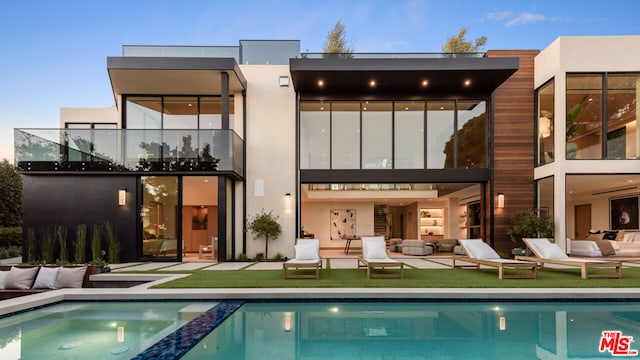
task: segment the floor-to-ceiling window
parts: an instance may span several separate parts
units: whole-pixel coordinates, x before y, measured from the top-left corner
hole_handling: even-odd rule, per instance
[[[488,164],[487,157],[488,141],[487,102],[483,100],[464,100],[406,101],[301,101],[300,106],[300,138],[299,149],[301,169],[456,169],[486,168]]]
[[[360,163],[360,102],[332,102],[331,129],[331,169],[360,169]]]
[[[640,158],[640,133],[637,128],[637,117],[640,112],[640,74],[609,74],[607,78],[607,116],[606,120],[607,132],[607,159],[636,159]]]
[[[457,119],[457,139],[458,139],[456,167],[468,169],[473,168],[485,168],[487,163],[486,159],[487,153],[487,132],[486,134],[487,121],[486,102],[474,100],[462,100],[457,102],[457,108],[458,112]]]
[[[394,103],[394,160],[393,165],[395,169],[419,169],[424,168],[424,119],[425,103],[422,101],[399,101]]]
[[[392,102],[388,101],[365,101],[362,106],[362,162],[363,168],[392,168],[392,137],[389,135],[392,134]]]
[[[554,102],[554,89],[555,83],[553,79],[540,87],[536,92],[536,99],[537,111],[536,115],[538,120],[537,127],[538,154],[536,160],[537,165],[542,165],[550,163],[554,161]]]
[[[567,159],[602,159],[602,96],[603,78],[601,74],[567,74],[566,81],[566,154]]]
[[[141,179],[142,195],[141,220],[143,233],[142,240],[142,252],[141,256],[144,258],[177,258],[179,241],[178,240],[179,221],[178,204],[178,177],[174,176],[143,176]]]

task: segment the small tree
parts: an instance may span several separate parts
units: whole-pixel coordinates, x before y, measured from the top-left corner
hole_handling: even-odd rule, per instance
[[[276,239],[281,234],[282,230],[281,226],[277,220],[280,217],[272,215],[272,211],[265,212],[263,208],[260,213],[247,223],[246,228],[249,231],[256,237],[265,237],[265,259],[268,259],[268,246],[269,238]]]
[[[0,163],[0,226],[4,227],[13,226],[22,226],[22,207],[23,203],[22,194],[22,188],[23,184],[21,175],[17,174],[13,166],[4,158]]]
[[[468,30],[464,27],[461,27],[457,35],[448,37],[445,43],[442,47],[442,51],[448,53],[470,53],[479,52],[486,43],[488,39],[484,36],[477,38],[474,43],[465,39],[465,36]]]
[[[508,229],[507,233],[511,238],[514,243],[524,238],[547,238],[553,236],[553,224],[551,220],[548,216],[542,216],[539,214],[539,210],[531,210],[531,211],[515,214],[512,218],[512,228]]]
[[[323,52],[329,54],[349,54],[353,53],[352,41],[348,40],[347,41],[345,27],[340,18],[336,23],[334,27],[328,34],[323,46]]]

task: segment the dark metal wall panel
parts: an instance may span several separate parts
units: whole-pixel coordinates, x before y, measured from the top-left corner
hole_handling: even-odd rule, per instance
[[[44,228],[56,226],[66,226],[68,230],[68,236],[70,240],[75,239],[75,229],[78,224],[86,224],[91,231],[91,226],[102,224],[106,221],[110,221],[115,227],[121,243],[121,261],[132,261],[136,259],[136,209],[137,189],[135,176],[41,176],[23,175],[23,194],[24,202],[23,225],[24,229],[35,229],[37,237]],[[122,188],[127,188],[127,204],[123,206],[118,205],[118,191]]]

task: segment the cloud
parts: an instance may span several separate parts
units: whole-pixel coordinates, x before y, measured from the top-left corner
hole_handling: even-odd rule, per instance
[[[509,28],[508,27],[533,23],[547,21],[550,19],[541,14],[531,13],[526,12],[520,14],[514,18],[511,19],[505,23],[505,27]]]
[[[499,22],[504,22],[504,27],[508,28],[514,26],[523,25],[541,22],[552,22],[557,21],[561,18],[557,17],[546,16],[542,14],[530,12],[523,12],[516,14],[510,11],[498,11],[486,14],[485,18],[492,21]]]
[[[487,19],[497,21],[501,21],[512,16],[513,14],[512,12],[508,11],[500,11],[498,12],[492,12],[487,14],[486,17]]]

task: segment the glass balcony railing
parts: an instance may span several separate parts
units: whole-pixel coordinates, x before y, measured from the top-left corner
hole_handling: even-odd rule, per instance
[[[331,58],[354,59],[426,59],[449,58],[480,58],[485,56],[485,53],[315,53],[308,52],[299,54],[301,58],[314,59],[327,59]]]
[[[201,171],[233,172],[240,176],[244,174],[243,153],[243,140],[232,130],[161,130],[147,129],[143,130],[131,129],[14,129],[15,164],[18,170],[27,172],[40,171],[111,171],[119,172],[134,171],[186,172]]]

